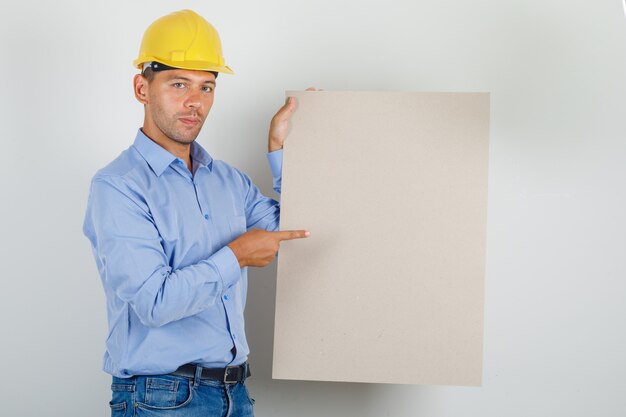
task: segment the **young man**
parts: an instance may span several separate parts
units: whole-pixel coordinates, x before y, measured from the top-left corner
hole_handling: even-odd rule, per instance
[[[252,403],[244,383],[249,371],[243,313],[247,290],[247,266],[264,266],[272,261],[282,240],[307,237],[306,231],[278,231],[279,205],[275,200],[265,197],[246,175],[221,161],[214,160],[195,140],[213,104],[217,73],[233,73],[224,63],[219,36],[208,22],[192,11],[184,10],[160,18],[146,30],[138,58],[134,63],[142,72],[134,77],[134,96],[145,108],[144,126],[138,131],[133,145],[95,175],[92,181],[83,231],[90,241],[106,295],[109,329],[103,368],[113,376],[111,408],[113,416],[152,415],[219,416],[253,416]],[[281,151],[295,102],[290,98],[272,119],[269,134],[269,159],[276,191],[280,192]]]

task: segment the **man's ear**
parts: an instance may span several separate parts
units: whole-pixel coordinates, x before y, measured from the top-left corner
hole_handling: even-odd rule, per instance
[[[135,74],[133,81],[134,93],[137,100],[144,105],[148,104],[148,91],[149,87],[147,79],[141,74]]]

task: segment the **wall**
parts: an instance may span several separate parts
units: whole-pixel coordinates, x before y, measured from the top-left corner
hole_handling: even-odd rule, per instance
[[[4,416],[106,416],[110,378],[100,370],[106,328],[104,298],[89,246],[81,231],[89,181],[94,172],[129,146],[142,120],[142,109],[131,95],[132,65],[144,29],[154,18],[184,7],[195,9],[214,23],[222,36],[226,57],[236,76],[219,76],[216,103],[198,140],[214,155],[248,172],[267,194],[273,193],[264,155],[269,120],[283,101],[284,90],[312,87],[340,90],[491,91],[492,129],[487,259],[484,386],[480,388],[382,385],[272,381],[271,374],[275,265],[251,271],[247,321],[254,373],[251,383],[258,417],[309,416],[626,416],[626,279],[626,180],[626,24],[620,0],[532,0],[310,1],[218,2],[132,1],[86,2],[67,0],[54,2],[10,1],[0,5],[0,141],[2,291],[0,295],[2,336],[0,397]]]

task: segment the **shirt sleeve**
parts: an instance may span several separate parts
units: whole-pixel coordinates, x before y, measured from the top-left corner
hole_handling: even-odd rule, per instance
[[[244,196],[244,202],[246,214],[247,229],[256,228],[264,229],[270,231],[276,231],[279,229],[280,213],[280,204],[277,200],[264,196],[259,189],[246,174],[237,170],[243,184]],[[281,188],[282,154],[283,150],[279,150],[268,153],[267,156],[272,174],[274,190],[280,194]]]
[[[120,182],[94,179],[91,186],[84,226],[84,233],[89,238],[107,296],[114,296],[129,304],[144,325],[152,327],[159,327],[171,322],[196,314],[214,304],[226,289],[235,284],[241,278],[241,269],[233,252],[226,246],[200,262],[175,270],[170,267],[161,243],[161,238],[149,211],[140,198]]]
[[[268,153],[267,156],[272,174],[273,180],[273,188],[279,195],[281,192],[282,166],[283,150],[282,149],[274,151]]]

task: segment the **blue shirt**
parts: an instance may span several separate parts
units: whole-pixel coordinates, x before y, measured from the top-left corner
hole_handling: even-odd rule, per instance
[[[83,230],[90,241],[106,296],[109,329],[103,363],[103,371],[118,377],[169,373],[186,363],[195,363],[205,367],[220,367],[243,364],[249,353],[244,328],[244,308],[247,291],[247,268],[240,268],[235,255],[226,245],[251,228],[277,230],[279,223],[279,203],[263,195],[245,174],[221,161],[215,160],[196,142],[191,143],[192,174],[184,162],[151,140],[139,129],[134,144],[94,175],[91,185]],[[276,191],[280,192],[282,150],[268,153]]]

